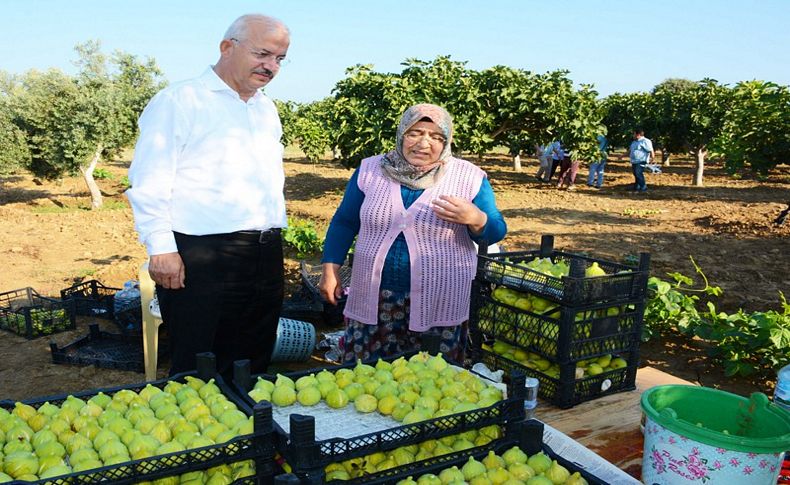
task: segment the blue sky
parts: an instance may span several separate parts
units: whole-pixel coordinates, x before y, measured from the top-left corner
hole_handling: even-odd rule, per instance
[[[74,45],[90,39],[101,40],[104,52],[120,49],[134,54],[154,57],[170,82],[195,76],[218,58],[218,44],[227,26],[241,14],[260,11],[282,19],[292,30],[291,62],[266,89],[275,98],[306,102],[326,97],[349,65],[373,63],[377,70],[400,72],[402,60],[411,56],[425,60],[448,54],[476,70],[499,64],[540,72],[561,68],[570,70],[573,81],[593,84],[601,94],[647,90],[667,77],[712,78],[728,83],[757,78],[790,85],[790,0],[701,0],[638,2],[612,1],[410,0],[398,1],[304,0],[124,0],[0,0],[0,69],[13,73],[56,67],[73,73]]]

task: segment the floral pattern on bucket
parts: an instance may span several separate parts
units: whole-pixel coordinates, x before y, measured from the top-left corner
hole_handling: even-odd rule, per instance
[[[744,485],[775,484],[781,462],[781,453],[758,454],[735,451],[703,444],[692,440],[687,437],[672,432],[648,419],[645,431],[646,452],[643,467],[643,482],[647,484],[656,484],[667,485],[693,483],[704,483],[708,485]]]

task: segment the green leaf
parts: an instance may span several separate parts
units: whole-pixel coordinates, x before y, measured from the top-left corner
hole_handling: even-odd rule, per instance
[[[773,343],[774,347],[778,350],[790,348],[790,328],[775,327],[769,330],[769,340]]]

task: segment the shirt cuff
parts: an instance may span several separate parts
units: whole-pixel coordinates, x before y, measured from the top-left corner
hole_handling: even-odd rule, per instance
[[[149,256],[178,252],[178,250],[173,232],[171,230],[166,232],[161,232],[153,233],[147,238],[145,243],[147,250]]]

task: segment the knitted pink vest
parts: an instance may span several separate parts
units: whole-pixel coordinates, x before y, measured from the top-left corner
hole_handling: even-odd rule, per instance
[[[447,170],[438,184],[424,191],[408,210],[404,208],[400,184],[389,179],[380,169],[381,155],[362,160],[357,185],[366,196],[360,210],[361,225],[357,240],[352,271],[351,287],[344,313],[347,317],[366,324],[374,325],[378,323],[378,303],[382,269],[389,249],[400,232],[404,233],[409,253],[411,277],[409,329],[413,331],[423,331],[436,326],[454,326],[468,320],[471,285],[476,269],[476,252],[466,226],[444,221],[435,216],[431,203],[441,195],[452,195],[472,201],[478,192],[485,173],[470,162],[454,158],[448,160]]]

